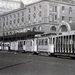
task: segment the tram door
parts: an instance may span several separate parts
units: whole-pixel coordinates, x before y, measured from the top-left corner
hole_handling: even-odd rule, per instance
[[[52,36],[50,39],[49,37],[49,47],[50,53],[54,53],[54,44],[55,40]]]
[[[33,51],[36,52],[37,52],[37,41],[36,37],[33,41]]]
[[[23,41],[18,41],[18,50],[23,50]]]
[[[33,40],[31,38],[30,40],[26,40],[26,51],[33,52]]]

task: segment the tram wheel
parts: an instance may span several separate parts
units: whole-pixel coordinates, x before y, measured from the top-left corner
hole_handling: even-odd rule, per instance
[[[71,57],[71,59],[75,59],[75,57]]]
[[[52,56],[55,56],[54,53],[49,54]]]

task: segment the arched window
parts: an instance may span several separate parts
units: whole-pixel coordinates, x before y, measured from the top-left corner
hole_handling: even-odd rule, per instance
[[[6,32],[6,35],[8,35],[8,32]]]
[[[73,13],[72,12],[72,7],[69,7],[69,14]]]
[[[63,7],[62,5],[62,11],[66,10],[65,9],[64,5]]]
[[[43,29],[40,27],[38,27],[38,30],[41,31]]]
[[[53,25],[50,29],[52,30],[50,31],[56,31],[56,27],[54,26]]]
[[[68,30],[66,26],[64,25],[63,25],[59,28],[59,32],[67,32]]]
[[[33,27],[33,31],[36,31],[36,27]]]
[[[12,32],[8,33],[11,35],[12,35]]]

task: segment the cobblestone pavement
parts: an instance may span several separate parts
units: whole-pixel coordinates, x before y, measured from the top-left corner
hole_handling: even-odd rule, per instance
[[[68,58],[67,59],[65,58],[49,57],[47,56],[40,56],[27,53],[21,53],[9,52],[5,51],[4,53],[4,51],[0,51],[0,75],[75,75],[75,60]]]

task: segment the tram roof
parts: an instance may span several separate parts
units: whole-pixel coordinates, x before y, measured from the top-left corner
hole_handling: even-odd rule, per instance
[[[47,33],[40,35],[43,36],[48,36],[53,35],[57,35],[57,32],[49,32],[51,33]]]
[[[8,39],[9,40],[14,38],[18,40],[19,37],[21,40],[21,37],[25,37],[23,38],[26,39],[30,37],[28,36],[32,36],[32,37],[37,34],[43,34],[43,32],[31,31],[27,31],[29,32],[24,32],[18,33],[11,35],[4,36],[0,36],[0,40],[1,38],[3,41],[3,37],[5,41],[5,39]]]
[[[16,33],[16,35],[15,33],[16,37],[26,36],[39,34],[43,34],[43,32],[32,31],[28,31],[28,32]]]

